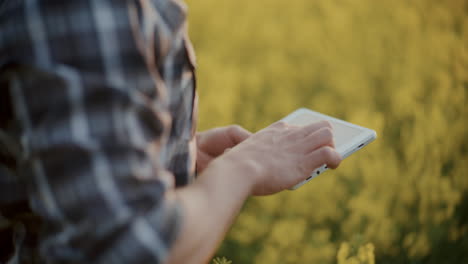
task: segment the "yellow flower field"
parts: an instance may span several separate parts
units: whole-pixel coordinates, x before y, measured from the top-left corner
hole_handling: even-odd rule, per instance
[[[368,263],[468,263],[468,107],[468,0],[289,0],[189,0],[190,35],[198,55],[198,90],[200,94],[199,130],[233,123],[237,123],[253,131],[261,129],[299,107],[306,107],[375,129],[379,138],[363,150],[346,159],[336,171],[329,171],[295,191],[285,191],[276,196],[250,198],[217,254],[237,264],[337,263],[341,264]]]

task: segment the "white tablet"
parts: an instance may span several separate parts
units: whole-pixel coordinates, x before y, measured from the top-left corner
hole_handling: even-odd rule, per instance
[[[320,113],[308,109],[302,108],[295,111],[281,120],[287,123],[293,125],[303,126],[323,120],[326,120],[330,122],[333,128],[333,135],[336,151],[341,155],[343,159],[372,142],[376,137],[376,131],[363,127]],[[291,188],[292,189],[296,189],[328,169],[326,165],[322,165],[322,166],[314,170],[310,176],[310,177]]]

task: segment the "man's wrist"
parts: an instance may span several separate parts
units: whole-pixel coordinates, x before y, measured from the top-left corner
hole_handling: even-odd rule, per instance
[[[248,192],[248,196],[252,194],[254,187],[264,173],[264,171],[259,164],[252,160],[245,157],[242,157],[233,153],[227,153],[212,161],[209,167],[213,166],[213,168],[220,168],[220,170],[235,178],[238,185],[244,184],[247,186]]]

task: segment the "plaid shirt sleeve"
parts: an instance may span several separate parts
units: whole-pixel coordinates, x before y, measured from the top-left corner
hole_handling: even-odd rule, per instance
[[[186,49],[185,6],[176,0],[112,0],[47,1],[35,0],[13,1],[0,1],[0,51],[8,56],[0,55],[0,62],[11,65],[2,74],[7,81],[15,116],[20,125],[18,137],[23,152],[19,163],[21,179],[27,186],[27,194],[33,212],[41,217],[47,229],[40,241],[40,256],[49,263],[163,263],[178,233],[181,220],[181,211],[178,203],[167,195],[168,190],[174,189],[174,177],[164,164],[167,157],[166,145],[170,143],[173,132],[174,111],[171,107],[175,98],[188,95],[181,90],[192,80],[190,57]],[[191,109],[191,100],[181,100],[188,105],[181,109]]]

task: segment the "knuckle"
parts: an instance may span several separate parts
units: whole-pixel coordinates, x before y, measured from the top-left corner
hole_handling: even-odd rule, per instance
[[[282,121],[279,121],[275,123],[270,127],[275,131],[283,131],[287,129],[288,129],[288,124],[286,122]]]
[[[323,133],[327,140],[329,140],[333,138],[333,133],[331,128],[327,127],[326,127],[323,129]]]
[[[230,134],[236,136],[236,135],[241,136],[245,136],[243,135],[248,134],[248,132],[243,128],[239,125],[231,125],[229,129]]]
[[[238,125],[230,125],[229,128],[230,131],[234,133],[241,131],[243,129]]]
[[[324,120],[322,121],[324,126],[325,127],[332,129],[333,128],[331,122],[327,120]]]
[[[277,123],[279,127],[286,127],[287,125],[287,123],[283,121],[280,121]]]

